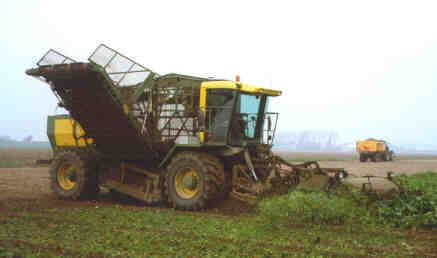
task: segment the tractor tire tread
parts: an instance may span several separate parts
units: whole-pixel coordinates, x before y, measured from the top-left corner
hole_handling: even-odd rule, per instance
[[[164,185],[164,192],[171,207],[183,210],[199,210],[203,209],[213,200],[217,199],[225,187],[225,174],[223,165],[219,159],[209,154],[190,151],[184,151],[175,155],[170,162],[167,168]],[[198,196],[193,197],[194,201],[186,201],[179,198],[172,187],[174,178],[174,174],[181,164],[189,164],[195,166],[198,171],[203,174],[203,189],[199,189]]]
[[[91,173],[91,163],[82,159],[76,152],[72,151],[64,151],[57,154],[54,159],[49,170],[50,180],[50,185],[51,189],[55,194],[58,198],[66,200],[84,200],[93,199],[98,195],[99,189],[97,183],[97,178],[96,174]],[[77,170],[78,178],[77,187],[71,190],[65,190],[59,187],[58,180],[58,170],[61,165],[63,161],[67,161],[75,163],[77,166]]]

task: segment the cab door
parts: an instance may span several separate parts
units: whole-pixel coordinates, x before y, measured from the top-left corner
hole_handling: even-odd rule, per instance
[[[228,135],[233,108],[235,104],[235,99],[236,93],[234,90],[226,89],[208,89],[206,92],[206,98],[205,117],[206,123],[205,136],[205,142],[209,143],[218,144],[227,144]]]

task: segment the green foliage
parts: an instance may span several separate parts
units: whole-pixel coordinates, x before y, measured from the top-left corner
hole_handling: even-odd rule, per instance
[[[325,192],[307,192],[295,191],[283,196],[277,196],[269,200],[262,201],[259,206],[260,215],[273,225],[290,225],[298,223],[307,223],[319,225],[327,224],[328,225],[342,225],[356,221],[362,216],[369,214],[363,207],[357,206],[353,200],[339,197],[335,195],[328,196]]]
[[[393,230],[388,230],[384,227],[346,227],[347,225],[335,225],[311,226],[311,223],[298,223],[291,225],[285,225],[272,229],[262,216],[257,215],[228,217],[211,213],[181,212],[170,209],[150,208],[137,206],[103,205],[94,202],[75,207],[66,205],[57,208],[1,214],[0,219],[0,256],[45,257],[168,257],[338,257],[380,256],[389,257],[410,257],[413,253],[420,257],[437,251],[436,247],[429,244],[428,238],[416,238],[412,240]],[[338,220],[334,218],[333,223],[338,224]],[[317,198],[318,194],[310,194]],[[398,245],[401,241],[404,245]]]
[[[386,201],[381,205],[378,210],[380,218],[385,222],[391,223],[396,226],[409,227],[426,226],[437,227],[437,174],[430,172],[408,176],[402,175],[394,178],[394,182],[400,186],[401,190],[401,194],[392,200]]]
[[[382,200],[374,193],[361,193],[359,190],[349,189],[329,195],[324,192],[304,192],[296,191],[284,196],[277,196],[269,200],[262,201],[259,205],[259,211],[261,216],[273,227],[303,223],[307,223],[313,225],[354,225],[358,226],[367,225],[367,226],[374,225],[388,224],[397,227],[418,227],[422,226],[433,227],[437,227],[437,173],[428,172],[409,176],[401,175],[394,178],[394,182],[400,187],[402,193],[390,200]]]
[[[303,223],[307,223],[313,225],[337,225],[374,226],[383,224],[387,224],[399,227],[418,227],[422,226],[433,227],[437,227],[437,173],[428,172],[409,176],[402,175],[395,177],[394,182],[401,188],[401,194],[390,200],[382,200],[374,193],[361,193],[359,190],[349,189],[329,195],[324,192],[307,192],[295,191],[283,196],[277,196],[269,200],[262,201],[259,205],[260,215],[273,227]]]
[[[0,209],[0,257],[155,257],[335,257],[365,257],[369,256],[382,257],[429,257],[437,254],[437,246],[429,243],[435,236],[435,229],[425,230],[411,237],[411,230],[392,227],[394,221],[411,225],[420,220],[420,225],[435,225],[435,208],[436,174],[425,173],[409,177],[396,177],[396,181],[405,189],[403,195],[389,202],[394,204],[382,206],[383,201],[376,201],[358,192],[338,191],[329,195],[323,192],[306,192],[298,191],[262,201],[259,206],[259,213],[234,216],[225,216],[210,210],[206,212],[181,212],[166,208],[157,208],[109,203],[104,201],[82,202],[64,202],[45,208],[18,210]],[[390,216],[384,217],[381,208],[401,212],[397,220],[392,220]],[[401,201],[403,206],[397,206]]]

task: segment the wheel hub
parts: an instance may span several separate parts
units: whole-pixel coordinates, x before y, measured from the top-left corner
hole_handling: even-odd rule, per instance
[[[57,177],[58,183],[61,188],[65,190],[70,190],[75,187],[76,183],[76,177],[77,179],[76,172],[76,166],[72,164],[62,164],[58,170]]]
[[[189,199],[194,197],[197,193],[200,187],[199,176],[197,172],[191,168],[187,168],[189,169],[183,169],[178,171],[175,176],[174,186],[177,194],[182,198],[185,199]]]

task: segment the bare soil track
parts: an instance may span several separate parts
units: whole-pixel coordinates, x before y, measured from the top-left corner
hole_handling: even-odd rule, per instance
[[[29,210],[54,207],[82,207],[99,205],[100,206],[108,206],[116,204],[140,206],[142,205],[132,200],[120,202],[111,200],[108,195],[104,193],[100,195],[98,200],[85,202],[62,201],[57,199],[51,192],[49,184],[49,179],[48,168],[2,168],[0,171],[0,214],[20,210]],[[417,159],[415,160],[397,160],[393,162],[371,162],[361,163],[357,160],[345,161],[324,161],[320,162],[322,167],[343,167],[353,176],[363,176],[367,175],[384,176],[388,171],[392,171],[396,174],[412,174],[427,171],[437,171],[437,160],[427,160]],[[207,211],[209,213],[214,213],[220,215],[237,215],[243,213],[249,213],[253,212],[253,208],[244,203],[234,200],[224,200]]]
[[[51,192],[50,185],[48,168],[0,168],[0,215],[15,211],[65,207],[93,207],[98,205],[100,207],[111,206],[116,204],[136,207],[144,205],[140,202],[129,198],[125,198],[114,200],[111,198],[110,194],[104,191],[100,194],[97,200],[89,201],[70,201],[60,200]],[[210,214],[225,215],[234,215],[244,213],[251,213],[254,208],[238,200],[228,199],[215,204],[213,208],[207,210],[206,212]],[[151,209],[158,209],[166,207],[151,207]]]

